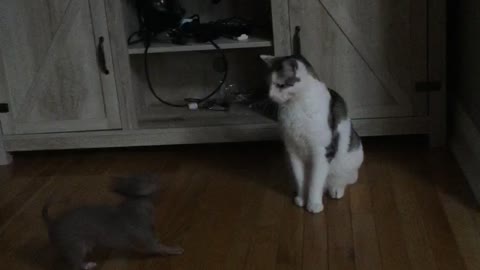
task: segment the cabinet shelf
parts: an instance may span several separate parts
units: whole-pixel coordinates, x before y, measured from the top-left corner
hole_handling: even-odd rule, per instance
[[[179,52],[200,51],[204,51],[215,50],[215,47],[209,43],[202,43],[192,42],[185,45],[180,45],[174,44],[168,41],[163,42],[154,42],[149,49],[149,53],[168,53]],[[239,41],[222,37],[214,41],[223,49],[233,49],[256,48],[265,48],[272,47],[272,41],[268,39],[250,36],[248,40],[243,41]],[[130,55],[143,54],[145,49],[144,45],[141,43],[129,46],[128,51]]]
[[[193,111],[183,108],[174,108],[162,106],[151,106],[139,116],[139,126],[143,129],[174,128],[196,127],[217,126],[242,125],[249,125],[268,124],[275,128],[276,122],[265,116],[258,113],[243,105],[232,105],[229,111],[223,112],[203,110]]]

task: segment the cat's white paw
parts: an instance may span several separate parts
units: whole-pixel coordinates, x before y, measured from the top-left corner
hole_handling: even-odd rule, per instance
[[[94,262],[87,262],[89,263],[85,263],[82,265],[82,269],[85,270],[89,270],[93,269],[97,267],[97,264]]]
[[[315,203],[310,202],[308,203],[307,204],[307,211],[314,214],[319,213],[323,211],[324,207],[322,202],[313,202]]]
[[[332,186],[334,187],[329,187],[328,190],[331,198],[336,199],[340,199],[344,196],[345,190],[345,186]]]
[[[295,204],[299,207],[303,207],[305,204],[304,199],[300,196],[295,196],[294,201]]]

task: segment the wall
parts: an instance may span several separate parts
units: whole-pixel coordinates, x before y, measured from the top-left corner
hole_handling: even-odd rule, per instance
[[[480,0],[449,0],[448,4],[449,16],[449,24],[448,35],[449,39],[448,50],[449,55],[448,60],[450,116],[450,145],[452,150],[470,183],[475,194],[480,202],[480,87]]]

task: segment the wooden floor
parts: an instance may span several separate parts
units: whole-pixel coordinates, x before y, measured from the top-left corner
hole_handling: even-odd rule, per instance
[[[301,269],[414,270],[476,270],[480,269],[480,215],[458,167],[446,150],[429,151],[419,140],[370,139],[365,143],[366,161],[361,173],[359,182],[349,189],[345,198],[338,201],[325,199],[325,211],[318,215],[312,215],[293,205],[289,185],[289,174],[285,164],[281,145],[274,143],[168,147],[133,149],[99,150],[16,154],[14,166],[0,169],[0,269],[52,269],[54,253],[48,244],[46,231],[40,217],[40,209],[51,193],[65,204],[52,209],[53,213],[84,203],[112,203],[118,199],[108,192],[109,176],[149,172],[159,174],[163,180],[161,193],[156,203],[157,235],[166,244],[178,244],[185,248],[184,256],[165,258],[144,258],[105,252],[94,256],[99,260],[99,269],[206,269]]]

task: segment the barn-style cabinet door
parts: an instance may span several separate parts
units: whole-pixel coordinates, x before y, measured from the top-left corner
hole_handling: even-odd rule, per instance
[[[421,0],[300,0],[285,0],[288,4],[288,14],[283,14],[283,21],[289,26],[291,48],[295,47],[294,36],[298,35],[301,47],[301,53],[312,63],[320,78],[331,88],[341,93],[348,103],[351,117],[357,119],[366,118],[406,117],[424,115],[427,111],[427,94],[416,91],[417,82],[427,81],[427,0]],[[278,26],[276,32],[280,31]]]
[[[3,74],[0,78],[1,83],[0,98],[4,112],[0,114],[4,134],[24,134],[117,129],[121,127],[116,89],[112,65],[104,0],[4,0],[0,12],[0,70]]]

